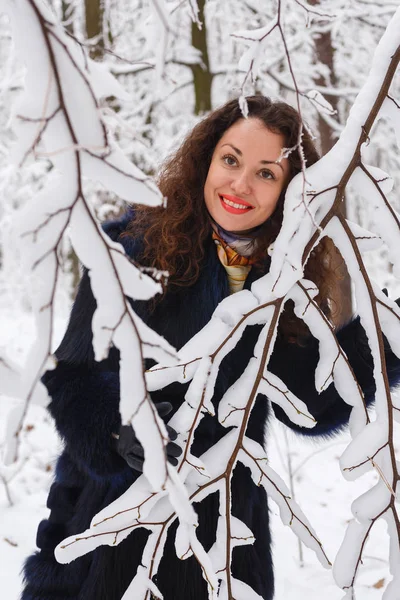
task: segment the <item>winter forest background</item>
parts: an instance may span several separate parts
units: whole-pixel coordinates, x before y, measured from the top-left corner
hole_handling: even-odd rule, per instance
[[[97,114],[126,157],[147,176],[155,175],[164,158],[177,146],[187,131],[207,112],[232,98],[255,93],[281,98],[301,109],[302,119],[315,136],[322,155],[328,154],[344,130],[359,91],[372,81],[359,111],[375,101],[371,71],[374,53],[390,21],[396,23],[382,50],[400,47],[399,2],[380,0],[173,0],[45,0],[52,16],[63,25],[74,51],[91,57],[98,65],[91,81],[100,100]],[[37,73],[46,72],[37,22],[29,8],[45,6],[38,0],[0,0],[0,364],[31,365],[28,354],[36,336],[40,280],[24,254],[24,246],[31,250],[26,236],[20,236],[21,220],[49,188],[58,202],[55,174],[60,151],[49,139],[64,135],[58,122],[46,132],[48,139],[36,139],[23,128],[19,102],[25,87],[25,106],[44,90],[27,76],[37,60]],[[60,444],[41,400],[29,402],[16,447],[6,443],[21,413],[11,385],[5,386],[0,405],[0,441],[4,454],[15,459],[0,467],[0,566],[2,595],[8,600],[17,600],[20,588],[19,573],[24,558],[34,550],[36,525],[47,513],[45,502]],[[353,482],[343,480],[338,461],[351,439],[349,432],[324,442],[303,441],[274,422],[268,449],[269,464],[283,478],[317,533],[329,558],[333,561],[351,520],[351,502],[382,481],[395,497],[396,488],[377,459],[372,470]],[[324,570],[311,549],[305,547],[281,521],[277,504],[270,503],[274,530],[274,556],[278,599],[343,599],[343,590],[335,584],[331,570]],[[391,175],[393,186],[384,186],[387,177],[370,167],[377,195],[389,200],[395,220],[399,207],[400,165],[400,118],[394,111],[400,107],[400,78],[396,66],[379,120],[374,121],[362,149],[362,162]],[[354,177],[346,188],[342,215],[365,230],[376,231],[383,239],[382,227],[387,229],[388,240],[362,255],[369,274],[379,290],[386,287],[392,300],[400,295],[400,283],[392,274],[399,233],[393,230],[377,199],[369,203],[365,193],[374,199],[374,190]],[[381,519],[375,524],[364,548],[355,589],[363,600],[399,598],[400,555],[396,529]],[[51,296],[53,307],[51,344],[53,351],[62,336],[79,276],[79,261],[67,234],[57,246],[57,291]],[[110,185],[93,175],[84,180],[83,195],[100,221],[120,213],[128,199],[114,189],[129,189],[110,179]],[[76,115],[86,107],[74,74],[59,70],[69,105]],[[345,271],[340,295],[344,306],[337,323],[346,321],[353,312],[350,289],[361,285],[355,276],[352,285]],[[38,50],[26,69],[24,34]],[[390,70],[382,55],[374,73]],[[388,526],[392,542],[392,565],[389,573]],[[328,179],[334,168],[328,161],[321,173]],[[339,563],[337,580],[346,583],[343,566]],[[390,444],[398,452],[396,423]],[[354,135],[350,129],[343,138],[348,147]],[[345,556],[356,565],[348,548]],[[50,114],[39,112],[36,121]],[[107,79],[110,72],[119,85]],[[354,226],[353,235],[363,237]],[[157,196],[150,186],[147,194]],[[315,188],[322,182],[316,177]]]

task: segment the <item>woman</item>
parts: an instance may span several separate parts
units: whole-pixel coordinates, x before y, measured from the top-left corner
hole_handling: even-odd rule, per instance
[[[167,209],[140,208],[103,227],[111,239],[122,242],[128,255],[145,265],[169,271],[170,277],[164,294],[149,302],[136,301],[132,304],[141,318],[178,349],[207,323],[220,300],[250,284],[270,268],[266,250],[276,236],[282,223],[283,201],[287,184],[302,166],[297,149],[284,158],[282,149],[296,147],[300,122],[298,113],[286,104],[258,96],[248,98],[249,118],[244,120],[236,100],[231,101],[198,124],[162,170],[158,185],[168,200]],[[116,548],[102,547],[68,565],[57,564],[52,553],[61,539],[87,529],[93,515],[123,493],[140,474],[143,454],[131,428],[120,428],[119,404],[118,351],[113,347],[107,360],[95,363],[91,343],[91,319],[96,306],[86,271],[84,273],[66,334],[57,352],[58,367],[43,377],[52,399],[49,407],[65,446],[57,464],[55,481],[48,496],[49,518],[40,524],[36,543],[40,550],[26,561],[23,600],[119,600],[134,577],[148,533],[138,529]],[[318,358],[318,346],[288,305],[279,324],[279,333],[269,367],[305,403],[318,422],[315,428],[307,431],[291,423],[279,407],[273,406],[277,418],[305,435],[326,435],[341,429],[349,418],[349,406],[340,399],[333,385],[319,395],[314,387],[314,373]],[[253,484],[248,470],[238,463],[232,481],[232,514],[245,522],[257,538],[253,545],[234,548],[232,574],[252,587],[265,600],[272,599],[274,589],[266,492]],[[166,600],[207,600],[206,586],[195,559],[177,560],[174,548],[174,527],[172,525],[156,581]],[[337,334],[369,403],[375,390],[372,374],[372,362],[361,326],[356,319]],[[331,316],[336,276],[331,264],[332,248],[323,240],[308,261],[305,275],[319,286],[317,301],[327,316]],[[216,408],[226,389],[241,375],[251,356],[261,327],[248,327],[237,346],[222,362],[213,399]],[[198,537],[208,551],[214,541],[219,500],[214,493],[195,507],[199,514]],[[216,419],[205,415],[197,431],[192,449],[199,456],[227,432]],[[151,395],[162,417],[171,416],[182,403],[187,386],[173,384]],[[259,394],[249,422],[247,435],[262,444],[270,409],[267,400]],[[303,150],[308,167],[319,158],[308,133],[303,133]],[[391,384],[397,383],[400,375],[399,360],[387,350],[388,371]],[[181,450],[173,442],[175,432],[170,429],[169,460],[174,463]]]

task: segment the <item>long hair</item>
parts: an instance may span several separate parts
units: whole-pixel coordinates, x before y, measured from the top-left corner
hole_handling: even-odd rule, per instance
[[[204,201],[204,186],[215,147],[225,132],[243,116],[237,98],[214,111],[196,125],[176,152],[168,158],[162,167],[157,182],[162,193],[167,199],[167,209],[160,207],[152,208],[141,206],[137,209],[125,235],[141,236],[144,240],[142,255],[138,258],[143,264],[169,272],[168,289],[193,285],[199,275],[205,251],[205,243],[211,234],[210,220]],[[286,148],[295,148],[288,156],[290,171],[286,184],[280,195],[274,212],[260,229],[257,238],[257,258],[260,265],[264,262],[267,249],[277,236],[282,223],[284,198],[288,182],[301,170],[302,161],[298,146],[299,131],[302,125],[299,113],[291,106],[283,102],[274,102],[263,96],[247,97],[249,117],[260,119],[271,132],[283,134]],[[333,244],[325,237],[312,252],[305,269],[305,276],[315,282],[320,291],[316,300],[326,314],[330,315],[332,304],[331,292],[337,279],[336,270],[332,265]],[[291,307],[282,314],[281,325],[286,337],[297,339],[306,333],[304,324],[294,316]],[[313,164],[320,158],[308,131],[302,127],[302,151],[307,167]]]

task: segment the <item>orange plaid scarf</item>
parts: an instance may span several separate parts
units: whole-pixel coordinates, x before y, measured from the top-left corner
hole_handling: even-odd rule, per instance
[[[230,293],[234,293],[243,289],[246,278],[251,269],[252,265],[255,261],[250,257],[242,256],[235,250],[228,245],[218,234],[215,230],[213,230],[212,237],[216,244],[218,256],[227,273],[229,285]]]

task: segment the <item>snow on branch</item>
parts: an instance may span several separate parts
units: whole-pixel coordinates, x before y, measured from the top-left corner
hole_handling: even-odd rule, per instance
[[[182,58],[182,44],[179,33],[173,23],[171,17],[174,9],[170,12],[166,0],[149,0],[154,21],[154,26],[152,30],[151,38],[148,43],[155,55],[154,62],[155,76],[154,80],[155,94],[155,101],[159,100],[158,96],[161,96],[160,84],[165,75],[165,67],[168,62],[187,66],[201,61],[201,55],[198,50],[190,44],[186,45],[184,49],[184,58]],[[188,2],[188,7],[191,19],[200,30],[202,25],[199,19],[199,11],[197,0],[184,0]],[[176,47],[172,56],[170,50],[172,38],[176,43]]]
[[[400,59],[400,9],[396,13],[377,50],[369,78],[356,101],[339,141],[329,154],[307,170],[303,158],[302,171],[287,188],[283,226],[273,248],[270,272],[253,284],[252,289],[227,298],[217,308],[210,322],[179,351],[179,361],[167,343],[145,327],[133,312],[125,297],[147,299],[159,290],[159,283],[127,259],[121,246],[109,241],[97,224],[82,187],[82,176],[98,179],[123,198],[153,205],[163,201],[152,183],[122,155],[104,127],[98,101],[100,95],[120,93],[114,81],[87,58],[81,48],[63,34],[46,11],[33,0],[17,0],[12,9],[21,50],[28,65],[26,94],[17,114],[23,144],[18,156],[24,161],[30,154],[49,157],[63,176],[63,186],[57,179],[22,216],[20,230],[26,243],[30,268],[40,273],[45,284],[35,300],[41,336],[24,372],[6,359],[0,363],[2,371],[12,368],[15,375],[8,379],[9,388],[23,398],[12,432],[18,437],[18,426],[37,388],[47,402],[39,379],[51,356],[54,293],[59,270],[58,247],[68,225],[77,254],[89,270],[98,307],[93,320],[95,358],[105,357],[112,343],[121,350],[121,412],[124,422],[132,422],[145,449],[144,474],[120,497],[94,517],[87,531],[64,540],[56,549],[57,559],[64,564],[104,544],[115,546],[140,526],[150,532],[138,571],[124,595],[124,600],[149,600],[151,594],[162,599],[162,592],[154,583],[170,526],[179,519],[174,548],[182,560],[194,554],[202,569],[210,599],[239,600],[260,598],[248,585],[232,577],[231,562],[235,546],[254,543],[255,533],[231,514],[232,497],[231,480],[238,461],[249,468],[255,484],[262,485],[279,507],[282,519],[315,553],[324,566],[331,565],[318,536],[278,475],[271,468],[263,448],[245,435],[256,397],[277,403],[298,426],[313,427],[316,421],[304,405],[268,367],[282,311],[287,300],[294,302],[296,315],[305,322],[321,347],[315,378],[316,390],[323,391],[332,381],[345,402],[352,407],[350,422],[353,439],[340,460],[344,474],[352,479],[369,468],[378,470],[379,482],[353,504],[354,517],[335,565],[335,577],[351,599],[367,535],[378,518],[386,518],[391,536],[391,565],[393,577],[384,599],[394,599],[399,586],[400,527],[395,501],[399,476],[393,441],[393,421],[400,413],[392,401],[386,376],[383,332],[399,357],[400,310],[369,280],[360,252],[377,244],[377,236],[343,219],[339,209],[349,182],[363,191],[369,182],[368,195],[381,216],[378,233],[391,247],[395,263],[399,221],[386,196],[389,186],[389,177],[364,164],[362,153],[377,119],[389,114],[399,132],[399,103],[390,96],[390,87]],[[324,234],[332,238],[344,257],[354,281],[360,317],[371,348],[375,367],[377,418],[371,423],[360,387],[329,322],[314,299],[319,290],[302,276],[308,256]],[[149,393],[173,382],[190,383],[184,402],[169,423],[179,432],[178,442],[183,450],[176,470],[165,461],[166,431],[152,404]],[[240,377],[221,399],[216,416],[212,398],[221,360],[235,348],[247,326],[261,326],[253,357]],[[214,545],[207,553],[196,538],[197,517],[191,505],[218,491],[219,517]],[[195,432],[206,413],[230,430],[201,457],[191,453]],[[288,48],[281,26],[281,1],[276,18],[265,28],[242,36],[255,43],[247,57],[249,75],[256,64],[262,43],[273,31],[278,29],[297,91]],[[160,363],[143,375],[142,357],[153,356]],[[166,30],[164,4],[153,3]],[[129,396],[130,389],[136,389],[136,399]],[[301,128],[297,148],[301,151]]]
[[[315,223],[312,213],[308,211],[305,195],[305,190],[307,181],[306,172],[306,162],[302,144],[303,130],[305,125],[303,118],[300,97],[304,96],[318,111],[325,118],[335,113],[330,104],[319,91],[310,90],[306,93],[302,92],[296,78],[290,46],[285,33],[283,23],[283,0],[278,0],[276,15],[267,26],[256,30],[236,32],[233,37],[241,39],[250,45],[239,61],[239,69],[246,72],[242,85],[239,101],[244,118],[248,116],[248,108],[245,96],[245,89],[246,83],[250,78],[254,82],[260,70],[264,53],[266,54],[267,46],[273,33],[277,31],[283,50],[296,98],[296,107],[300,116],[301,124],[297,133],[297,142],[294,147],[285,149],[281,158],[286,157],[292,152],[297,150],[300,156],[302,176],[302,202],[311,220]]]
[[[253,83],[262,72],[262,66],[268,53],[266,51],[271,41],[271,36],[277,31],[283,47],[283,55],[288,65],[290,81],[279,73],[277,69],[273,69],[273,65],[266,65],[266,74],[283,86],[296,94],[297,107],[301,115],[300,97],[306,98],[323,118],[333,125],[334,129],[342,130],[338,123],[329,117],[333,116],[335,112],[330,103],[318,89],[302,90],[297,81],[294,70],[292,58],[292,52],[299,43],[297,39],[287,39],[283,24],[283,0],[278,0],[277,14],[267,26],[254,30],[247,30],[235,32],[231,36],[246,43],[249,47],[240,59],[238,67],[240,71],[245,71],[245,76],[241,86],[241,96],[240,101],[243,106],[244,117],[248,115],[245,97],[245,85],[250,79]],[[307,15],[315,14],[321,17],[334,17],[330,15],[324,15],[313,9],[305,6],[296,0],[298,4],[307,11]],[[332,90],[334,94],[343,93],[339,90]],[[299,139],[298,147],[301,147],[301,139]]]
[[[365,541],[373,524],[383,515],[390,524],[391,546],[391,565],[400,548],[400,529],[395,497],[399,476],[393,440],[393,420],[398,417],[398,411],[392,402],[386,371],[383,332],[389,341],[394,352],[399,356],[399,308],[392,302],[370,281],[362,260],[360,240],[365,247],[368,237],[375,243],[372,236],[353,236],[354,227],[341,215],[340,207],[347,184],[351,181],[351,185],[370,202],[376,221],[377,233],[390,248],[391,258],[398,274],[399,220],[385,194],[391,189],[390,177],[378,169],[367,166],[363,160],[363,146],[368,143],[372,127],[385,113],[386,107],[396,106],[390,99],[390,87],[400,60],[400,11],[398,9],[376,51],[370,74],[352,109],[344,131],[335,147],[313,167],[307,169],[307,207],[303,201],[303,182],[296,178],[289,186],[282,230],[275,243],[270,275],[274,278],[273,290],[279,296],[288,293],[289,289],[303,273],[304,265],[312,249],[323,234],[331,237],[344,258],[354,283],[358,310],[372,352],[376,385],[376,420],[371,423],[360,411],[357,419],[353,414],[351,420],[353,440],[342,456],[341,463],[344,475],[349,478],[356,478],[369,468],[375,468],[381,479],[375,488],[369,491],[352,506],[356,521],[351,525],[336,562],[335,575],[337,581],[346,591],[348,598],[354,598],[354,584]],[[393,580],[384,598],[395,598],[400,583],[398,568],[392,570]],[[389,115],[398,129],[399,112]],[[349,554],[355,557],[353,561],[347,560]],[[337,388],[342,395],[346,390]]]
[[[184,450],[178,466],[178,473],[192,501],[200,502],[211,493],[219,492],[219,515],[215,542],[204,561],[190,538],[191,530],[182,522],[176,536],[176,552],[183,559],[192,554],[198,558],[208,585],[209,597],[216,598],[215,575],[219,583],[218,599],[257,598],[256,593],[231,575],[232,552],[237,544],[253,544],[255,533],[231,515],[231,479],[238,461],[248,466],[257,485],[263,485],[272,499],[278,504],[283,521],[312,549],[325,567],[330,564],[321,542],[280,478],[271,468],[262,447],[246,437],[246,428],[257,395],[263,394],[283,408],[289,418],[298,425],[311,428],[315,421],[304,404],[287,389],[285,383],[268,371],[268,363],[274,346],[280,314],[287,300],[294,301],[296,315],[305,322],[320,346],[320,356],[315,375],[316,390],[321,391],[333,383],[344,401],[351,405],[350,429],[353,439],[341,458],[342,473],[350,479],[360,476],[367,469],[375,469],[379,475],[378,484],[354,502],[352,509],[355,519],[350,525],[335,564],[335,578],[346,593],[346,598],[354,598],[354,587],[366,540],[373,525],[381,517],[387,521],[391,538],[390,556],[393,579],[385,593],[385,598],[395,599],[399,586],[400,526],[395,500],[399,478],[393,439],[393,422],[400,412],[391,399],[385,364],[383,332],[399,357],[400,309],[370,281],[360,253],[376,246],[382,237],[394,250],[398,233],[398,220],[386,196],[390,182],[388,176],[363,164],[363,145],[368,142],[372,127],[386,106],[391,83],[400,59],[400,13],[398,9],[377,50],[369,78],[356,100],[341,138],[331,152],[292,181],[287,192],[282,229],[273,247],[270,272],[254,283],[251,289],[225,299],[217,308],[209,324],[181,349],[179,362],[174,365],[158,364],[147,373],[148,390],[159,389],[172,382],[190,383],[184,403],[169,423],[179,431],[178,441]],[[315,285],[303,278],[304,267],[312,249],[324,235],[331,237],[345,259],[355,285],[359,314],[371,348],[375,367],[377,418],[371,422],[360,386],[328,320],[314,300],[318,291]],[[141,526],[151,531],[145,550],[143,565],[124,597],[148,600],[151,580],[156,574],[161,559],[167,531],[177,515],[164,492],[146,495],[144,479],[140,477],[124,495],[96,516],[86,533],[63,541],[57,548],[58,561],[67,562],[101,544],[117,544],[128,530]],[[215,414],[211,400],[219,366],[224,356],[234,348],[247,326],[257,324],[262,327],[253,356],[243,373],[221,400],[218,409],[218,420],[230,431],[199,458],[190,453],[194,434],[204,414]],[[381,209],[382,219],[377,235],[349,222],[341,215],[340,206],[349,180],[370,197],[374,207]],[[365,191],[365,181],[372,183]]]
[[[325,566],[330,564],[320,542],[308,521],[291,497],[278,475],[264,465],[267,458],[262,448],[244,435],[257,394],[265,391],[266,382],[282,391],[275,400],[291,415],[297,414],[294,420],[307,427],[316,424],[303,403],[292,394],[286,393],[284,384],[277,377],[266,373],[266,365],[271,354],[283,301],[279,300],[258,304],[252,292],[244,291],[223,300],[217,309],[210,323],[181,350],[179,365],[153,367],[147,375],[148,388],[152,390],[163,387],[172,381],[191,381],[184,403],[169,423],[180,433],[178,441],[184,450],[177,469],[192,501],[199,502],[212,493],[219,492],[220,514],[215,543],[204,562],[193,546],[189,531],[181,524],[177,530],[176,546],[178,556],[185,558],[193,553],[198,558],[208,585],[210,598],[215,598],[216,590],[209,573],[209,563],[213,566],[212,573],[217,573],[220,585],[218,598],[254,598],[258,597],[244,584],[232,577],[231,568],[232,552],[236,544],[253,543],[255,537],[242,522],[231,515],[231,479],[238,460],[250,467],[257,484],[264,486],[278,504],[287,524],[312,548]],[[152,532],[147,542],[144,557],[151,551],[151,560],[144,562],[146,570],[136,576],[124,598],[148,599],[148,588],[142,586],[143,577],[148,582],[156,575],[166,540],[166,531],[178,516],[162,492],[146,497],[144,477],[135,482],[127,492],[93,519],[90,529],[79,536],[72,536],[58,546],[56,553],[59,562],[68,562],[99,545],[119,543],[128,532],[141,525]],[[241,337],[245,326],[264,324],[254,352],[254,356],[240,378],[227,392],[219,404],[218,418],[225,427],[234,428],[200,458],[190,453],[195,431],[204,415],[214,411],[211,401],[218,367],[224,356],[233,349]]]
[[[5,377],[7,394],[22,399],[9,416],[7,460],[12,461],[17,458],[19,436],[28,407],[33,402],[48,403],[47,393],[40,381],[44,369],[55,367],[52,356],[54,309],[54,299],[60,271],[59,255],[61,243],[68,227],[75,251],[83,264],[88,268],[93,292],[98,306],[93,319],[94,348],[96,361],[106,357],[112,343],[121,350],[121,412],[124,423],[147,423],[148,430],[142,441],[146,452],[152,438],[151,456],[157,463],[145,466],[145,471],[156,490],[164,485],[167,475],[164,447],[168,438],[165,428],[147,393],[143,372],[143,357],[151,356],[159,360],[174,360],[175,352],[164,340],[148,329],[132,311],[128,297],[148,299],[161,290],[156,273],[152,278],[129,260],[120,244],[113,243],[102,231],[84,192],[83,178],[96,179],[125,200],[135,199],[145,204],[156,205],[162,202],[161,195],[152,181],[130,162],[110,137],[102,119],[99,100],[100,96],[124,93],[117,83],[101,66],[91,61],[80,46],[58,26],[45,6],[32,0],[21,0],[12,4],[10,11],[15,34],[17,50],[27,67],[25,91],[15,111],[15,128],[19,139],[13,158],[20,164],[30,156],[51,158],[56,172],[50,184],[20,215],[18,229],[24,248],[27,270],[33,272],[40,283],[32,298],[36,314],[37,329],[40,333],[24,366],[13,367],[12,377]],[[11,368],[6,357],[1,363],[3,372]],[[132,388],[138,391],[135,397],[130,396]],[[133,375],[136,383],[132,387],[130,379]]]
[[[85,195],[84,178],[95,179],[123,199],[155,206],[163,203],[163,198],[153,182],[126,158],[108,132],[100,108],[100,98],[104,96],[122,96],[124,92],[104,68],[87,57],[85,49],[59,27],[45,6],[35,0],[19,0],[10,7],[17,49],[27,67],[25,91],[15,112],[16,129],[19,140],[13,159],[20,164],[31,156],[51,158],[56,173],[47,187],[20,215],[18,231],[24,246],[27,270],[34,272],[39,284],[32,298],[36,315],[37,329],[40,333],[32,348],[26,364],[15,366],[5,357],[1,362],[2,375],[7,374],[5,392],[10,396],[21,398],[19,404],[9,415],[7,461],[17,460],[20,434],[29,405],[33,402],[48,403],[47,392],[40,380],[44,370],[56,366],[52,354],[53,340],[54,302],[60,270],[60,246],[68,228],[75,253],[88,270],[91,286],[97,305],[92,322],[94,355],[96,360],[104,360],[113,344],[120,352],[120,410],[123,424],[132,424],[144,449],[145,457],[143,470],[151,490],[168,494],[170,504],[178,516],[187,541],[196,553],[213,587],[216,583],[205,553],[196,538],[197,516],[189,500],[187,492],[177,474],[167,463],[165,449],[169,439],[165,426],[148,395],[142,362],[148,357],[171,364],[176,360],[175,350],[162,338],[146,326],[132,310],[130,298],[146,300],[162,290],[158,273],[149,274],[128,258],[122,246],[112,241],[105,235],[95,217],[93,208]],[[155,591],[153,584],[146,586]]]

